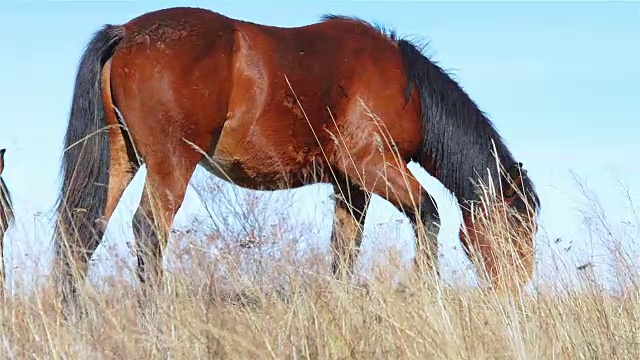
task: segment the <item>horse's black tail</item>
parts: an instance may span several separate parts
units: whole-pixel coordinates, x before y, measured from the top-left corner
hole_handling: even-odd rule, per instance
[[[106,206],[109,158],[108,135],[106,128],[107,123],[101,88],[101,74],[103,66],[113,54],[117,45],[125,35],[123,26],[105,25],[102,29],[96,32],[88,44],[79,63],[72,100],[70,115],[65,137],[61,168],[62,181],[56,205],[56,220],[54,234],[54,266],[61,266],[65,273],[70,270],[70,253],[75,256],[83,254],[83,250],[93,242],[99,241],[94,230],[94,222],[101,217]]]

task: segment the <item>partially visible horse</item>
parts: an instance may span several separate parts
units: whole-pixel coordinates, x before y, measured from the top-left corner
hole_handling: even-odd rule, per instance
[[[0,291],[3,295],[4,293],[6,281],[6,277],[3,251],[4,253],[4,238],[5,234],[14,221],[14,215],[12,202],[10,192],[3,179],[2,176],[4,169],[5,162],[4,161],[4,156],[7,149],[0,149]]]
[[[359,19],[330,15],[315,24],[293,28],[281,28],[236,20],[206,9],[173,8],[149,12],[121,25],[106,25],[93,36],[80,60],[65,140],[55,234],[55,263],[62,288],[72,291],[86,277],[87,263],[100,242],[108,222],[123,193],[142,164],[147,168],[143,195],[133,220],[140,282],[150,285],[161,279],[163,250],[175,216],[183,201],[189,180],[198,164],[217,176],[249,189],[273,190],[322,183],[333,184],[337,197],[331,242],[334,255],[333,272],[339,278],[349,274],[357,257],[368,201],[372,192],[388,200],[411,219],[417,234],[416,266],[435,261],[439,217],[435,202],[407,168],[407,162],[416,161],[455,195],[463,211],[464,225],[460,233],[466,250],[475,249],[486,256],[483,263],[493,277],[496,266],[491,247],[474,225],[474,213],[467,204],[478,201],[477,181],[505,190],[498,200],[517,210],[516,214],[535,224],[539,201],[532,183],[485,115],[448,74],[422,54],[416,45]],[[516,246],[527,282],[533,274],[532,247]],[[525,232],[528,245],[533,245],[534,228],[520,224],[516,231]],[[507,170],[499,172],[496,160]]]

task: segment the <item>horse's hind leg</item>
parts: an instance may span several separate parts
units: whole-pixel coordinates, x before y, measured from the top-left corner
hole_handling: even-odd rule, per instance
[[[88,263],[104,236],[109,220],[127,187],[131,182],[139,168],[137,161],[129,156],[123,135],[119,127],[111,127],[109,130],[109,174],[108,183],[107,200],[103,216],[95,220],[93,227],[95,232],[95,240],[84,244],[84,256],[74,256],[76,264],[77,283],[84,280],[88,271]],[[75,295],[77,285],[73,284],[71,287],[72,294],[67,295]],[[69,276],[67,281],[71,281]]]
[[[359,253],[363,235],[363,231],[367,206],[371,195],[349,181],[341,181],[336,185],[334,185],[335,208],[331,240],[331,247],[333,255],[332,264],[332,271],[335,278],[342,280],[349,278],[353,275],[353,269]]]
[[[109,133],[109,171],[107,199],[103,216],[95,220],[94,225],[97,241],[91,242],[86,247],[86,256],[81,258],[81,262],[79,268],[81,280],[85,279],[88,269],[88,261],[92,256],[103,238],[107,228],[109,221],[119,202],[124,192],[133,179],[139,168],[139,163],[136,157],[132,156],[127,149],[127,140],[125,140],[126,132],[122,130],[119,126],[111,126],[108,131]],[[112,120],[108,117],[109,125],[113,125]]]
[[[146,158],[147,174],[141,201],[133,219],[133,229],[136,241],[136,249],[138,264],[138,277],[144,294],[146,294],[149,288],[158,286],[162,278],[162,261],[163,255],[174,218],[184,199],[189,181],[202,155],[185,143],[182,145],[161,147],[168,152],[156,152]]]
[[[128,137],[128,133],[121,127],[115,105],[111,99],[110,74],[111,62],[107,61],[103,69],[101,86],[106,120],[108,128],[109,168],[107,187],[107,198],[102,215],[91,223],[95,236],[82,239],[83,243],[78,247],[73,247],[68,254],[65,250],[62,260],[67,263],[64,267],[63,279],[64,288],[69,290],[63,292],[63,297],[76,297],[77,285],[85,280],[88,269],[88,263],[104,236],[108,223],[124,192],[133,179],[140,166],[138,159],[129,148],[133,146]],[[75,280],[71,269],[71,263],[75,271]],[[75,249],[83,249],[79,251]]]
[[[140,166],[139,159],[127,149],[127,145],[132,143],[124,139],[128,133],[120,127],[118,123],[112,123],[109,120],[109,148],[110,152],[108,190],[107,199],[104,214],[100,219],[96,220],[96,227],[101,235],[105,232],[108,222],[119,202],[124,192],[133,179]]]
[[[107,199],[103,215],[94,221],[92,227],[95,236],[77,240],[82,242],[66,251],[62,251],[62,260],[66,263],[62,277],[65,300],[75,300],[78,285],[85,280],[88,269],[89,261],[102,240],[110,218],[114,211],[125,190],[132,180],[139,168],[137,159],[131,155],[127,148],[127,142],[125,133],[119,125],[113,104],[111,103],[110,92],[107,85],[103,84],[103,98],[106,104],[105,111],[108,126],[109,168],[109,173],[107,187]]]

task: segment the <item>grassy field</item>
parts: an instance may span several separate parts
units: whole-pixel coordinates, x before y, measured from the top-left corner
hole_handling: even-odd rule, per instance
[[[88,315],[68,320],[63,318],[48,287],[26,297],[5,300],[2,305],[2,343],[0,357],[8,359],[34,358],[115,359],[139,358],[170,359],[218,358],[223,359],[436,359],[479,359],[492,358],[545,359],[633,359],[640,355],[640,305],[638,287],[631,288],[622,296],[608,295],[596,287],[573,292],[555,293],[540,292],[535,296],[524,296],[516,300],[498,297],[490,292],[425,283],[410,290],[396,287],[385,281],[373,281],[364,286],[350,286],[332,281],[311,271],[279,271],[272,267],[269,276],[281,279],[278,286],[260,281],[259,277],[245,283],[235,283],[232,276],[219,278],[174,273],[166,280],[166,289],[141,307],[134,288],[121,281],[114,281],[108,285],[109,292],[86,290]]]
[[[266,256],[247,255],[251,249],[236,246],[243,239],[233,238],[213,257],[205,251],[186,250],[174,257],[188,260],[166,273],[165,287],[146,302],[139,297],[136,286],[117,276],[106,279],[103,287],[87,286],[83,293],[87,311],[85,315],[68,319],[62,316],[49,284],[42,282],[34,292],[4,299],[2,304],[0,358],[11,359],[367,359],[630,359],[640,358],[640,294],[637,275],[627,263],[633,259],[617,252],[619,291],[607,292],[586,268],[578,285],[539,287],[519,297],[503,297],[489,290],[454,286],[429,280],[422,282],[406,280],[400,285],[394,281],[396,275],[410,270],[392,258],[383,266],[370,268],[366,282],[361,279],[349,285],[330,279],[327,258],[321,252],[298,254],[284,246]],[[246,212],[235,215],[245,217],[249,223],[262,221],[256,214],[263,210],[256,206],[254,216]],[[224,243],[212,229],[210,243]],[[190,242],[189,236],[177,234],[178,241]]]

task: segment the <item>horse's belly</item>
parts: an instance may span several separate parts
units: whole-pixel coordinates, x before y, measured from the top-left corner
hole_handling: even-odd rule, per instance
[[[275,190],[295,188],[319,182],[326,181],[325,177],[314,176],[314,174],[319,172],[303,163],[283,167],[270,165],[274,162],[261,163],[257,156],[249,159],[240,157],[224,157],[215,154],[202,160],[199,164],[212,174],[231,183],[248,189],[259,190]]]
[[[278,153],[271,153],[267,151],[259,151],[248,145],[241,150],[239,147],[226,147],[220,142],[215,151],[200,162],[200,165],[212,174],[231,183],[248,189],[259,190],[271,190],[290,189],[321,182],[327,182],[327,177],[323,175],[322,164],[309,158],[294,158]],[[246,149],[255,149],[250,152]]]
[[[321,175],[322,162],[319,149],[310,149],[309,145],[298,141],[290,135],[286,128],[277,123],[269,123],[269,127],[258,121],[249,121],[238,115],[229,117],[224,126],[218,139],[214,140],[208,152],[209,156],[201,161],[200,165],[216,176],[243,187],[258,190],[272,190],[294,188],[310,184],[327,181],[327,177]]]

